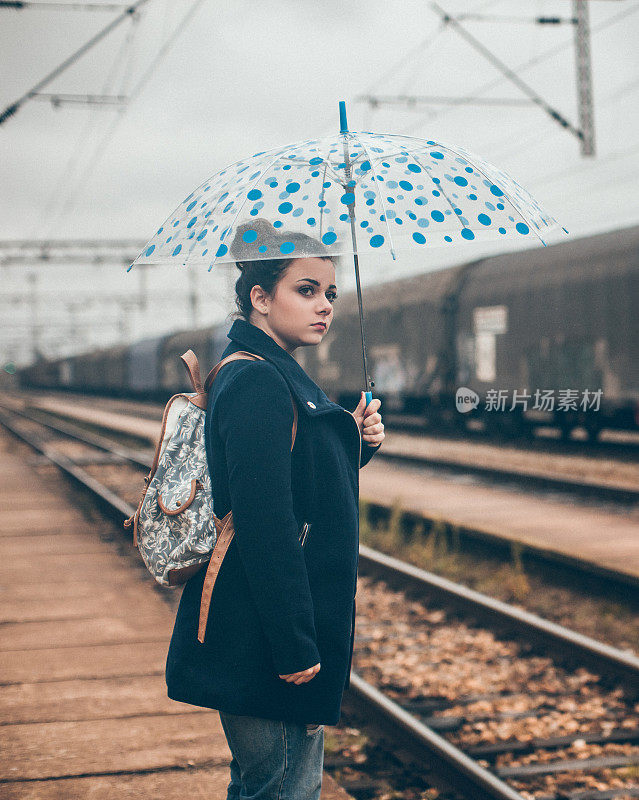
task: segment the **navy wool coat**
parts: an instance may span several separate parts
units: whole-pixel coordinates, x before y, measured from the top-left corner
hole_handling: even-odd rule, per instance
[[[204,644],[197,640],[198,616],[205,569],[192,576],[183,588],[166,662],[167,695],[174,700],[231,713],[293,722],[337,725],[344,691],[349,685],[354,636],[359,537],[359,471],[380,447],[364,443],[353,415],[327,397],[291,355],[262,330],[242,319],[236,319],[227,335],[231,340],[222,357],[243,349],[264,357],[266,361],[238,360],[222,367],[209,393],[205,430],[207,456],[212,482],[215,513],[220,519],[233,510],[235,534],[225,557],[214,588]],[[312,680],[297,686],[277,677],[312,667],[319,662],[322,667]],[[293,398],[299,412],[295,446],[291,453]],[[311,526],[303,545],[298,536],[305,521]]]

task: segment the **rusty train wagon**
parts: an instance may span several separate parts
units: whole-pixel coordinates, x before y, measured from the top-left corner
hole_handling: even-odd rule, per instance
[[[430,423],[465,427],[469,420],[480,420],[489,429],[517,435],[529,433],[534,425],[553,424],[567,437],[573,428],[582,424],[593,439],[603,427],[639,429],[639,226],[543,248],[486,258],[452,268],[363,289],[363,300],[369,374],[375,383],[374,395],[381,398],[386,411],[421,415]],[[342,295],[328,336],[318,348],[298,348],[297,359],[331,397],[347,407],[355,407],[364,384],[356,294]],[[457,411],[457,394],[476,395],[476,407],[467,413]]]
[[[575,426],[582,425],[593,438],[603,428],[639,429],[639,228],[634,227],[542,248],[477,260],[455,267],[363,289],[369,373],[374,381],[374,395],[381,398],[385,412],[418,416],[428,423],[466,427],[471,420],[494,430],[517,435],[530,433],[534,424],[554,424],[567,436]],[[21,385],[71,389],[165,400],[170,394],[190,388],[178,356],[191,347],[200,360],[203,377],[220,358],[232,320],[229,315],[223,323],[196,331],[186,331],[57,361],[40,361],[20,372]],[[330,333],[318,347],[298,348],[294,356],[328,395],[347,408],[355,408],[364,384],[357,296],[341,294]],[[457,411],[459,398],[474,400],[474,408]],[[501,391],[506,402],[493,403]]]
[[[164,394],[190,390],[190,386],[185,369],[180,357],[184,352],[190,349],[194,351],[199,360],[202,380],[206,378],[209,370],[220,360],[221,354],[229,342],[226,334],[233,322],[226,319],[224,323],[204,329],[180,332],[165,337],[162,343],[159,360],[160,366],[160,389]]]
[[[400,413],[421,414],[439,404],[439,397],[443,389],[438,367],[446,350],[446,332],[442,312],[463,268],[456,268],[407,278],[363,289],[363,302],[367,351],[368,371],[374,382],[373,395],[381,398],[386,410]],[[298,348],[294,356],[331,398],[348,408],[356,406],[364,385],[362,351],[356,293],[342,294],[336,304],[334,319],[327,337],[318,347]]]

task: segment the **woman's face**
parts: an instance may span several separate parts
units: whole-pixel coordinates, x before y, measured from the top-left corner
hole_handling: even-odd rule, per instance
[[[250,322],[264,330],[283,348],[291,354],[298,346],[318,345],[325,337],[333,318],[333,303],[337,296],[335,281],[335,268],[332,262],[318,257],[294,259],[285,270],[271,296],[265,293],[260,286],[254,286],[251,291],[253,309]],[[325,328],[316,324],[324,322]]]

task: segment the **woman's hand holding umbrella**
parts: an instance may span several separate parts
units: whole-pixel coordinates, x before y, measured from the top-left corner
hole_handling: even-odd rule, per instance
[[[366,393],[362,391],[362,396],[356,409],[352,413],[361,431],[363,441],[370,446],[377,446],[385,439],[384,427],[381,415],[377,413],[382,401],[376,398],[371,400],[370,403],[366,404]]]

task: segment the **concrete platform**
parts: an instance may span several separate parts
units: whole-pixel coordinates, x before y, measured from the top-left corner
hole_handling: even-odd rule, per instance
[[[404,510],[508,539],[525,543],[589,561],[595,564],[639,578],[639,511],[623,514],[569,502],[524,494],[519,491],[493,488],[421,474],[417,471],[374,459],[360,471],[360,498],[389,505],[398,499]]]
[[[217,712],[176,702],[167,697],[163,671],[174,615],[151,583],[142,581],[140,567],[107,538],[115,532],[106,522],[92,522],[72,506],[66,481],[48,468],[39,472],[29,464],[30,451],[0,430],[0,650],[0,796],[5,800],[162,800],[180,796],[224,800],[228,783],[230,755]],[[321,800],[347,800],[350,796],[325,773]]]

